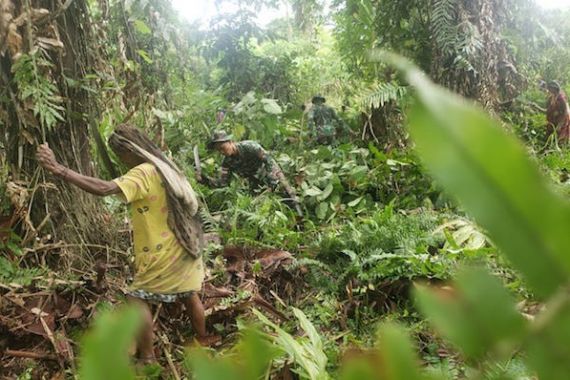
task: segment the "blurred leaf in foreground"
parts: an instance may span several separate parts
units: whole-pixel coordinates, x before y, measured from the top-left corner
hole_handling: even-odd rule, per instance
[[[536,320],[532,328],[531,338],[528,341],[528,347],[527,351],[529,364],[538,372],[538,377],[542,380],[551,380],[566,379],[570,378],[570,334],[570,298],[567,292],[562,292],[549,303],[549,308],[542,313]]]
[[[382,359],[381,362],[384,368],[384,375],[382,378],[388,380],[418,380],[423,378],[419,372],[419,361],[413,349],[409,338],[406,333],[402,328],[395,325],[387,324],[380,327],[378,336],[380,353]]]
[[[88,332],[83,341],[80,362],[79,378],[83,380],[125,380],[134,379],[135,375],[130,363],[128,351],[134,340],[141,323],[140,312],[134,307],[127,307],[117,311],[106,311],[95,319],[93,328]]]
[[[229,352],[224,355],[211,356],[206,348],[194,348],[189,350],[186,357],[186,364],[196,380],[216,380],[220,379],[251,380],[255,380],[266,377],[270,364],[277,354],[276,350],[272,348],[270,343],[265,335],[257,329],[250,327],[246,327],[241,331],[242,337],[235,347]]]
[[[419,372],[419,361],[413,349],[409,338],[402,327],[392,324],[384,324],[379,328],[377,346],[374,350],[370,350],[349,354],[350,357],[346,360],[342,369],[341,376],[341,380],[414,380],[427,379]]]
[[[529,160],[522,145],[500,127],[486,113],[454,94],[434,84],[420,71],[404,58],[387,53],[380,53],[377,58],[391,62],[405,72],[408,81],[415,87],[415,103],[412,107],[409,119],[410,130],[421,156],[435,177],[451,192],[457,196],[471,215],[488,231],[491,238],[525,276],[534,290],[541,296],[548,296],[568,280],[570,271],[570,206],[549,188],[536,166]]]
[[[459,346],[468,357],[474,359],[480,358],[494,348],[510,347],[512,350],[504,353],[508,355],[517,347],[513,342],[518,342],[524,335],[526,331],[525,322],[522,317],[516,310],[514,302],[499,281],[481,269],[477,270],[464,270],[458,276],[456,282],[456,288],[434,289],[419,287],[417,292],[419,304],[421,308],[439,330],[454,343]]]

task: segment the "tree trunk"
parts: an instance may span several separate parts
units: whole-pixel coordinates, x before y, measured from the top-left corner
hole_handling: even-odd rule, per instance
[[[496,109],[501,102],[500,94],[507,92],[503,87],[507,84],[501,80],[499,73],[502,64],[511,62],[505,44],[500,35],[503,15],[509,1],[497,0],[434,0],[431,7],[432,13],[433,54],[432,66],[430,72],[435,81],[448,88],[464,96],[477,100],[487,109]]]
[[[86,80],[88,68],[97,67],[96,62],[99,43],[93,37],[86,0],[48,1],[33,0],[16,1],[4,0],[2,18],[12,23],[8,28],[13,38],[20,37],[22,43],[2,52],[0,72],[4,98],[0,112],[0,132],[6,144],[7,161],[13,178],[28,184],[31,222],[26,233],[32,237],[45,237],[49,233],[54,240],[64,239],[69,243],[91,243],[108,241],[109,237],[103,224],[100,202],[92,196],[60,181],[39,168],[34,157],[37,144],[47,142],[54,151],[58,160],[65,165],[85,175],[94,175],[96,171],[93,165],[89,118],[96,106],[96,100],[86,88],[89,84]],[[51,89],[51,96],[27,95],[29,91]],[[41,223],[46,227],[41,231],[34,231]],[[52,119],[45,115],[54,114],[59,115]],[[18,18],[24,22],[15,23]],[[22,62],[32,62],[23,66]],[[51,231],[46,230],[51,225]]]

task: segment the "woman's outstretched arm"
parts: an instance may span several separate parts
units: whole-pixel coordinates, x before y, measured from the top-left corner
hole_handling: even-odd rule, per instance
[[[112,181],[107,181],[97,178],[86,176],[76,172],[58,163],[53,152],[47,144],[41,144],[38,148],[36,155],[37,159],[42,167],[50,172],[66,181],[75,185],[85,191],[98,196],[106,196],[120,193],[121,191],[119,187]]]

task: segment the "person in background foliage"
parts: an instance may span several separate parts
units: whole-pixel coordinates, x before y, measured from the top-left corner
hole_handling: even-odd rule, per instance
[[[549,95],[548,102],[548,106],[546,114],[547,120],[547,132],[549,136],[556,131],[558,139],[559,143],[568,144],[570,137],[570,110],[566,94],[561,89],[559,83],[555,81],[551,81],[546,85]]]
[[[326,100],[322,95],[315,95],[312,99],[312,103],[313,105],[308,114],[308,127],[310,135],[313,137],[318,144],[326,145],[330,145],[336,142],[339,128],[344,131],[347,129],[343,121],[339,118],[334,110],[325,104]]]
[[[143,327],[137,343],[139,357],[145,362],[155,362],[153,347],[153,321],[148,302],[164,302],[169,303],[181,300],[185,305],[200,343],[206,345],[213,343],[220,337],[208,336],[206,332],[204,309],[198,294],[204,279],[204,266],[201,255],[203,243],[203,235],[201,225],[197,217],[198,203],[196,196],[188,181],[174,163],[164,156],[160,150],[149,138],[136,128],[123,124],[116,128],[109,140],[109,145],[119,158],[130,170],[124,175],[111,181],[85,176],[58,163],[51,149],[45,144],[38,146],[37,158],[42,167],[64,180],[92,194],[103,196],[118,194],[129,206],[134,240],[134,279],[127,294],[129,301],[139,306],[143,315]]]
[[[218,109],[216,113],[216,120],[217,124],[219,124],[223,123],[224,120],[226,115],[226,111],[223,109]]]
[[[221,168],[221,174],[219,178],[215,179],[204,177],[203,176],[201,182],[212,187],[223,187],[228,185],[233,172],[247,179],[253,191],[261,187],[266,187],[275,192],[280,185],[287,196],[287,203],[292,205],[299,216],[303,215],[295,192],[286,179],[281,169],[277,163],[258,142],[248,140],[239,142],[234,142],[232,136],[223,131],[215,131],[208,145],[208,149],[214,149],[221,153],[224,157]]]

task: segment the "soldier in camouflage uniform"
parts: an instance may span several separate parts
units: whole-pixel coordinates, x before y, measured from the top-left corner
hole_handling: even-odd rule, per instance
[[[325,104],[326,100],[322,95],[315,95],[312,99],[312,103],[313,105],[308,114],[308,126],[309,132],[316,140],[317,144],[330,145],[336,142],[337,133],[337,129],[346,129],[344,122],[339,118],[333,109]]]
[[[295,192],[286,179],[281,169],[277,163],[265,150],[258,142],[248,140],[239,142],[234,142],[231,135],[226,134],[224,131],[216,131],[208,145],[208,149],[215,149],[225,156],[221,168],[221,176],[217,179],[205,178],[201,181],[213,187],[223,187],[228,185],[233,172],[240,176],[248,179],[251,189],[254,190],[260,187],[267,187],[273,192],[281,185],[283,191],[287,194],[289,202],[295,209],[299,216],[303,215]]]

